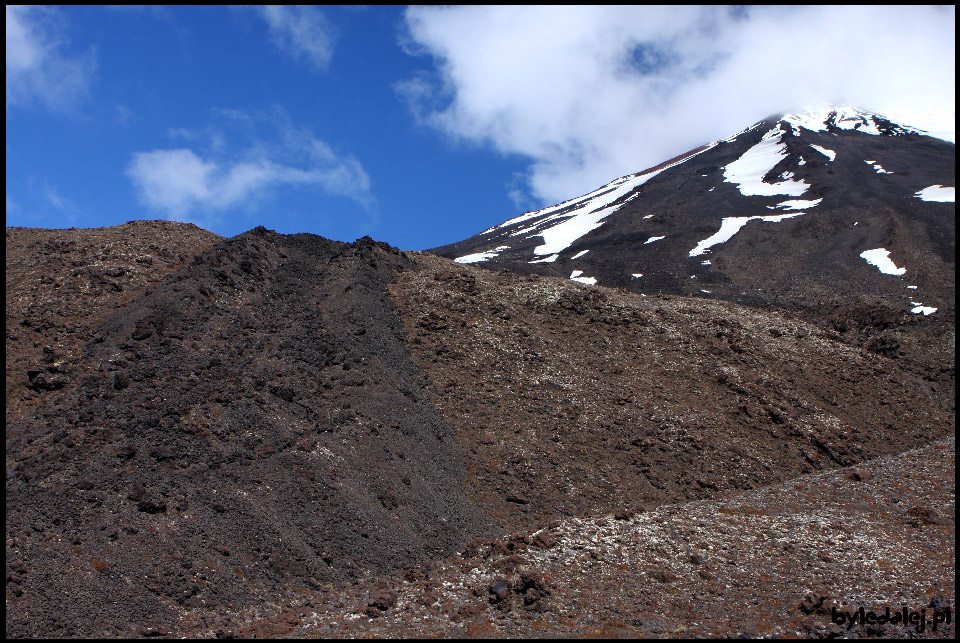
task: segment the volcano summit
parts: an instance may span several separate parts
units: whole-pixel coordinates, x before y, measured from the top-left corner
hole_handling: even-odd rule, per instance
[[[645,294],[673,293],[740,301],[753,304],[810,305],[857,302],[886,305],[925,314],[954,310],[955,201],[955,145],[873,113],[848,106],[769,117],[726,139],[710,143],[638,173],[621,177],[587,195],[510,219],[465,240],[432,250],[457,261],[528,274],[549,274]]]

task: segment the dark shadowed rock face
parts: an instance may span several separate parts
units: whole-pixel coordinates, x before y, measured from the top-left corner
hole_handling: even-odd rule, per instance
[[[294,593],[448,554],[467,537],[491,531],[491,524],[459,491],[464,458],[441,414],[422,396],[420,377],[406,349],[402,327],[385,286],[410,263],[398,251],[367,239],[346,245],[310,235],[282,236],[259,229],[211,247],[102,323],[60,390],[37,390],[39,405],[7,425],[7,535],[27,568],[21,590],[30,601],[16,604],[7,621],[8,636],[127,635],[130,623],[171,623],[175,610],[215,606],[245,609]]]

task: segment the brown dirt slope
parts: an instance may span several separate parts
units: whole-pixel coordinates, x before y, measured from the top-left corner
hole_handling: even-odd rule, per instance
[[[219,236],[190,224],[159,221],[136,221],[110,228],[57,230],[6,227],[6,392],[8,421],[11,409],[42,398],[42,391],[61,387],[71,378],[67,373],[80,354],[81,347],[92,339],[91,331],[110,314],[142,294],[145,289],[186,264],[199,252],[219,241]]]
[[[720,490],[751,489],[821,469],[846,466],[927,443],[954,431],[954,369],[894,358],[859,348],[836,331],[774,312],[723,302],[670,296],[646,297],[577,284],[568,279],[527,277],[464,266],[425,254],[416,256],[420,270],[402,272],[392,290],[410,337],[413,354],[433,385],[434,399],[450,420],[470,458],[467,472],[474,501],[508,528],[529,528],[553,519],[708,497]]]

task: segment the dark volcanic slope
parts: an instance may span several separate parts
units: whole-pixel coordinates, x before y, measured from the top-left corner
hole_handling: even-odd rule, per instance
[[[894,124],[878,115],[847,108],[822,113],[771,117],[724,141],[718,141],[643,172],[621,178],[583,197],[511,219],[465,240],[432,250],[439,255],[495,269],[585,279],[639,293],[674,293],[760,304],[816,306],[854,302],[911,311],[917,302],[939,309],[937,315],[952,317],[955,304],[955,203],[917,199],[916,193],[930,186],[955,186],[955,145]],[[886,274],[860,256],[864,251],[883,248],[903,274]]]
[[[103,322],[84,351],[69,383],[7,425],[7,636],[104,636],[133,634],[130,628],[191,622],[191,614],[209,608],[253,614],[308,589],[450,553],[465,537],[490,531],[490,524],[459,492],[464,459],[440,413],[420,395],[420,381],[385,286],[410,262],[390,247],[367,240],[345,245],[310,235],[282,236],[259,229],[214,246]]]

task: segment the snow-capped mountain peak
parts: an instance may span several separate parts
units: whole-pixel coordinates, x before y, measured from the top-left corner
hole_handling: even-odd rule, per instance
[[[728,138],[709,143],[641,172],[625,175],[585,195],[506,220],[466,240],[433,250],[458,261],[527,273],[555,274],[584,283],[622,287],[635,292],[673,292],[703,296],[751,299],[750,292],[767,292],[761,299],[790,299],[800,290],[889,297],[907,286],[898,279],[915,274],[929,274],[929,297],[952,308],[955,145],[926,135],[925,131],[859,107],[839,106],[785,113],[764,119]],[[874,250],[883,250],[905,267],[905,273],[884,273],[863,258]]]
[[[885,117],[865,109],[851,106],[839,106],[801,111],[782,115],[781,121],[794,128],[794,133],[798,135],[800,128],[815,132],[833,132],[844,130],[877,135],[905,135],[910,134],[927,135],[928,131],[908,125],[897,123]]]

